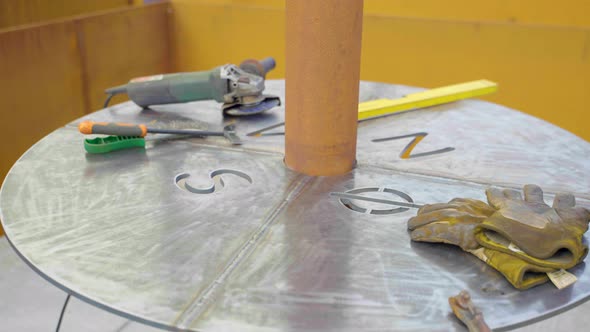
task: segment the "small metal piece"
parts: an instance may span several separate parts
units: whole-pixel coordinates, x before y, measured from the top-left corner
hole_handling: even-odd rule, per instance
[[[242,143],[241,139],[239,137],[236,133],[235,130],[235,126],[232,124],[224,127],[223,134],[223,136],[229,140],[232,144],[237,145],[241,145]]]
[[[455,315],[458,318],[465,324],[470,332],[490,332],[491,330],[485,322],[481,310],[475,306],[471,300],[471,297],[467,291],[463,290],[456,296],[448,298],[449,304]]]

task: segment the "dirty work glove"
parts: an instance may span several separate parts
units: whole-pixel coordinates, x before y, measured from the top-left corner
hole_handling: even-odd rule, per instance
[[[544,283],[550,280],[546,273],[556,271],[555,269],[541,266],[530,263],[518,257],[499,251],[482,247],[478,249],[470,251],[470,252],[502,274],[514,287],[520,290],[524,290]]]
[[[444,243],[456,245],[471,253],[501,273],[517,289],[526,289],[549,281],[546,272],[553,272],[554,269],[534,265],[516,257],[491,249],[481,247],[474,237],[474,229],[495,212],[493,208],[480,200],[456,198],[447,203],[442,203],[426,205],[419,209],[416,217],[411,218],[408,222],[408,228],[411,232],[410,236],[413,241]]]
[[[582,207],[575,207],[575,197],[570,194],[557,194],[554,200],[553,207],[548,206],[543,199],[543,192],[539,186],[533,185],[524,185],[524,201],[519,191],[511,190],[487,189],[486,194],[489,204],[497,211],[475,228],[475,237],[478,243],[484,247],[502,252],[517,257],[534,265],[556,269],[568,269],[582,261],[587,254],[588,248],[583,242],[583,234],[587,231],[590,212]]]
[[[474,228],[495,212],[495,210],[487,204],[481,201],[473,199],[456,198],[447,203],[441,203],[425,205],[418,210],[417,216],[408,220],[408,228],[411,232],[410,235],[412,240],[424,242],[435,242],[451,244],[461,247],[463,250],[468,251],[476,249],[480,247],[474,236]]]

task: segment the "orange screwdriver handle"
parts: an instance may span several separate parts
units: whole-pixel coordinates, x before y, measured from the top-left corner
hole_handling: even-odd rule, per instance
[[[79,131],[83,134],[103,134],[107,135],[128,136],[133,136],[144,137],[147,133],[147,127],[142,124],[136,125],[132,124],[118,123],[101,122],[83,121],[78,126]]]

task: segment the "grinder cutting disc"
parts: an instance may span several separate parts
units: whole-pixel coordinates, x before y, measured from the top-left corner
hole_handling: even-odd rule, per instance
[[[229,104],[225,104],[222,106],[224,115],[237,116],[241,116],[257,114],[267,111],[274,107],[282,105],[279,97],[270,95],[263,95],[261,101],[256,103],[248,104],[235,103]]]

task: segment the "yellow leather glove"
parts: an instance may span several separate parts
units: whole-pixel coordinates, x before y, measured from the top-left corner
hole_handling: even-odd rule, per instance
[[[543,201],[543,191],[537,185],[525,185],[524,190],[524,201],[518,191],[493,189],[485,190],[489,204],[497,211],[475,228],[475,237],[478,243],[484,247],[502,252],[519,258],[537,266],[555,269],[567,269],[576,265],[584,259],[588,252],[588,248],[583,242],[583,235],[588,229],[589,211],[581,207],[575,207],[575,197],[570,194],[557,194],[551,208]]]
[[[554,271],[554,269],[535,265],[514,256],[495,250],[481,247],[474,237],[474,230],[490,216],[496,212],[492,207],[479,200],[456,198],[447,203],[426,205],[418,210],[417,216],[412,218],[408,222],[408,227],[411,232],[410,236],[413,241],[446,243],[456,245],[473,254],[490,266],[499,271],[517,289],[526,289],[547,282],[549,277],[544,273]]]
[[[474,236],[474,228],[495,212],[493,208],[481,201],[473,199],[456,198],[447,203],[441,203],[426,205],[418,209],[417,216],[408,220],[408,228],[411,232],[410,235],[412,240],[423,242],[436,242],[456,245],[467,251],[473,250],[480,247]]]
[[[480,248],[470,252],[499,272],[516,288],[520,290],[524,290],[547,282],[549,279],[546,273],[555,271],[555,269],[536,265],[523,260],[515,256],[491,249],[480,247]]]

